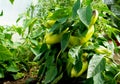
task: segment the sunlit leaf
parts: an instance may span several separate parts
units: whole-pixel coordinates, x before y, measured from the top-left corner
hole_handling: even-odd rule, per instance
[[[76,46],[78,47],[74,47],[69,50],[68,54],[69,58],[68,61],[73,64],[75,65],[76,59],[79,58],[79,51],[81,47],[82,46]]]
[[[90,24],[91,19],[92,15],[92,11],[91,6],[87,6],[86,8],[80,8],[77,12],[81,21],[87,26]]]
[[[94,83],[95,84],[104,84],[104,78],[102,74],[103,73],[99,73],[97,74],[93,77]]]
[[[68,61],[69,62],[73,64],[74,66],[75,71],[79,72],[82,68],[82,58],[81,60],[82,56],[81,58],[82,54],[82,51],[81,46],[78,46],[71,48],[68,53],[69,58]]]
[[[89,63],[87,74],[87,78],[93,77],[97,74],[103,71],[104,71],[105,67],[105,59],[103,57],[105,56],[101,55],[94,55],[91,59]]]

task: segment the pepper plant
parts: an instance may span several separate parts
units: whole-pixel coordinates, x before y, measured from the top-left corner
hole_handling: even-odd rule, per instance
[[[119,64],[117,64],[113,58],[115,49],[119,50],[115,43],[114,38],[112,35],[117,36],[117,32],[120,32],[119,30],[113,27],[111,22],[106,18],[105,19],[107,13],[113,14],[108,8],[106,4],[105,4],[101,1],[96,0],[91,1],[87,0],[86,1],[76,0],[73,5],[70,7],[59,6],[60,8],[54,10],[49,17],[46,18],[50,21],[46,21],[46,23],[50,26],[46,26],[42,25],[46,28],[46,32],[42,41],[42,44],[38,53],[34,59],[34,61],[39,61],[40,68],[38,74],[38,80],[39,82],[44,84],[49,83],[55,84],[56,83],[74,82],[74,80],[84,84],[88,82],[92,84],[101,83],[99,84],[109,83],[113,84],[118,82],[119,80]],[[86,42],[82,44],[80,44],[81,38],[78,37],[84,37],[87,33],[89,31],[88,26],[91,21],[91,17],[93,16],[92,11],[96,9],[99,13],[99,17],[94,25],[95,25],[95,31],[91,38]],[[71,40],[73,34],[75,36],[73,40]],[[96,3],[99,2],[98,4]]]

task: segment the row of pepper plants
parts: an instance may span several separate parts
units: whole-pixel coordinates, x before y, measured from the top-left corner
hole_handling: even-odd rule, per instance
[[[106,4],[101,0],[72,0],[68,1],[64,0],[48,0],[40,1],[36,4],[32,4],[24,14],[21,14],[17,21],[18,22],[23,19],[23,24],[21,27],[17,26],[7,27],[8,28],[1,27],[1,32],[0,36],[1,41],[0,61],[1,62],[0,67],[0,78],[4,78],[8,73],[16,79],[22,78],[24,75],[24,71],[30,71],[28,70],[36,64],[38,68],[36,71],[37,77],[36,79],[38,83],[43,84],[62,84],[71,82],[73,84],[87,84],[85,83],[94,84],[116,84],[120,82],[119,56],[116,55],[119,53],[119,44],[120,40],[119,35],[119,25],[116,25],[114,19],[120,20],[118,16],[112,12]],[[20,34],[21,38],[20,42],[14,42],[12,39],[15,33]],[[115,60],[115,56],[118,57]]]

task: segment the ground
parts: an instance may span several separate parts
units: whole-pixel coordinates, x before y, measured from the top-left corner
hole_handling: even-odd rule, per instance
[[[35,84],[36,80],[35,80],[37,76],[37,74],[36,70],[38,70],[38,66],[36,67],[37,66],[33,66],[27,74],[26,72],[26,75],[22,78],[18,80],[13,81],[7,80],[5,80],[1,83],[1,80],[0,83],[1,84],[25,84],[26,81],[32,80],[33,81],[28,84]],[[114,56],[114,60],[119,64],[120,64],[120,54],[115,54]],[[75,82],[76,83],[74,79],[71,83],[73,82]],[[82,83],[78,83],[76,84],[81,84]],[[119,80],[118,83],[119,84],[120,84]],[[73,84],[74,84],[75,83],[73,83]]]

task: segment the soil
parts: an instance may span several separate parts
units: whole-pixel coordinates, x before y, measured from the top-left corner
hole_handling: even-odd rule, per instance
[[[11,80],[9,79],[0,81],[0,84],[25,84],[27,80],[28,82],[29,80],[29,79],[33,81],[29,82],[29,84],[36,84],[37,80],[36,82],[37,75],[37,71],[35,71],[39,69],[35,66],[34,67],[33,66],[27,74],[26,72],[26,74],[23,78],[16,80]],[[118,64],[120,64],[120,53],[116,53],[113,58],[114,58],[114,61]],[[71,81],[71,84],[75,84],[73,83],[78,84],[83,84],[79,82],[76,83],[76,79],[71,79],[73,80],[68,80]],[[67,81],[61,81],[60,84],[68,84],[65,82],[69,82]],[[117,83],[120,84],[120,81]],[[78,79],[77,78],[77,80],[78,80]]]
[[[8,78],[7,79],[5,78],[5,79],[3,79],[0,81],[0,84],[26,84],[26,81],[29,81],[29,84],[36,84],[35,82],[36,82],[36,78],[37,78],[37,71],[36,70],[38,70],[38,68],[35,66],[30,69],[30,71],[28,73],[26,73],[26,75],[22,78],[21,79],[15,80],[12,79],[11,77]],[[30,80],[30,81],[29,80]]]

